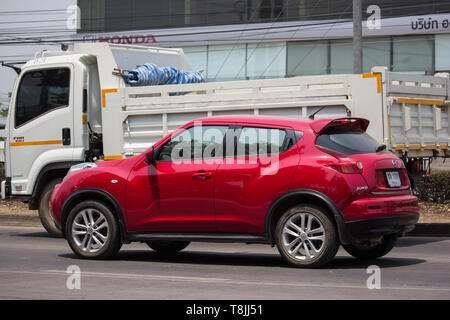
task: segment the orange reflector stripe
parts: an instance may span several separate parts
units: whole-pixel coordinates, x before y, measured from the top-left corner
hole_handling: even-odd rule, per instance
[[[105,160],[118,160],[123,158],[122,155],[114,155],[106,156],[105,154],[104,159]]]
[[[425,104],[430,104],[441,105],[445,104],[445,101],[443,100],[429,99],[422,99],[404,98],[399,98],[396,100],[400,103],[406,103]]]
[[[49,141],[39,141],[21,142],[11,142],[10,145],[11,147],[16,146],[26,146],[45,145],[49,145],[58,144],[62,144],[62,140],[51,140]]]
[[[102,92],[102,107],[104,108],[106,107],[105,96],[106,93],[113,93],[117,92],[117,88],[113,88],[111,89],[103,89]]]
[[[362,77],[365,78],[373,78],[373,77],[377,78],[377,92],[380,93],[381,93],[381,74],[379,73],[365,73],[367,74],[362,74]]]

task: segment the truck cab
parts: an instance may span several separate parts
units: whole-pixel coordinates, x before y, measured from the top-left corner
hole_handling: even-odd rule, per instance
[[[61,235],[51,218],[49,203],[50,196],[54,186],[61,181],[71,166],[80,162],[104,160],[103,149],[102,103],[108,90],[101,90],[99,66],[110,65],[117,68],[116,59],[122,60],[122,67],[134,68],[141,63],[145,63],[155,52],[153,48],[138,49],[127,53],[125,58],[122,51],[114,57],[109,44],[79,44],[70,51],[44,51],[36,54],[35,58],[22,66],[11,95],[10,107],[5,129],[0,131],[0,135],[4,138],[5,166],[6,180],[1,183],[2,197],[27,202],[32,210],[38,209],[42,224],[53,235]],[[112,74],[111,70],[107,75],[103,75],[105,87],[117,86],[122,79]],[[180,52],[173,48],[172,52]],[[184,67],[190,67],[185,62]],[[127,46],[121,46],[119,50]]]

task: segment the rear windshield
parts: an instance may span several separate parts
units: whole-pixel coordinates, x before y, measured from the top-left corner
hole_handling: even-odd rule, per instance
[[[317,145],[334,151],[344,155],[349,155],[369,153],[375,153],[377,148],[379,145],[373,138],[359,128],[344,128],[331,128],[319,135],[316,141]]]

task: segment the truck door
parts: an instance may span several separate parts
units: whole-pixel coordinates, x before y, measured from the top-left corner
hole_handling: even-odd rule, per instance
[[[12,113],[9,117],[9,149],[11,181],[11,195],[30,195],[33,191],[33,183],[42,166],[52,162],[52,158],[58,154],[57,159],[71,161],[72,156],[71,147],[73,143],[73,94],[70,89],[73,81],[73,68],[70,64],[62,66],[54,66],[43,69],[29,69],[21,74],[11,105]]]

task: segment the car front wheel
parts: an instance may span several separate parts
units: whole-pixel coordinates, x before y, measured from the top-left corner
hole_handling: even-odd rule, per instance
[[[121,242],[118,224],[111,210],[101,202],[93,201],[84,201],[74,207],[70,212],[66,223],[65,230],[66,237],[69,244],[74,253],[83,258],[92,259],[104,259],[112,257],[119,251],[122,244]]]

